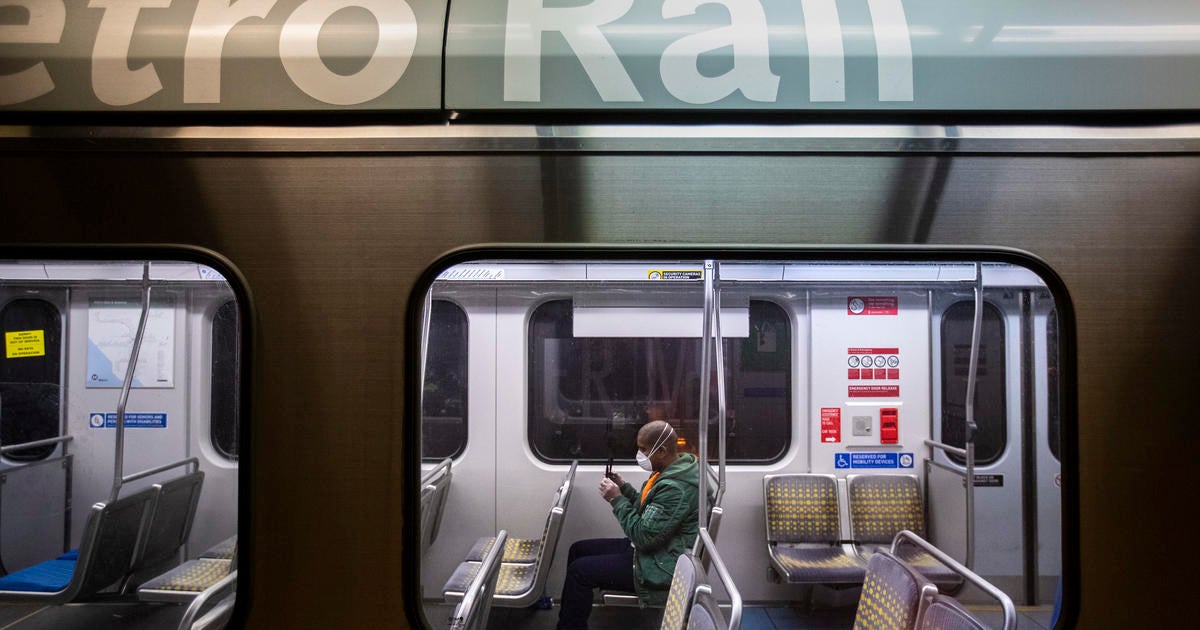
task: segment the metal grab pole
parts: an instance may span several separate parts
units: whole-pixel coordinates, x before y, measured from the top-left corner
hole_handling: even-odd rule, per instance
[[[966,454],[966,511],[967,519],[966,542],[966,567],[973,570],[974,550],[974,456],[975,450],[974,437],[977,429],[974,412],[975,393],[983,308],[982,289],[982,266],[980,262],[975,262],[974,312],[965,409],[965,422],[964,443]]]
[[[142,303],[139,323],[133,344],[117,409],[117,420],[115,444],[114,471],[114,478],[110,498],[110,502],[117,500],[123,481],[123,460],[124,438],[126,407],[147,322],[150,303],[150,263],[146,261],[143,265],[142,294]]]
[[[432,286],[426,295],[422,310],[421,362],[420,369],[420,392],[418,402],[419,413],[418,418],[420,422],[424,423],[424,395],[426,384],[426,368],[431,317],[432,301]]]
[[[707,472],[708,450],[707,427],[709,411],[709,385],[711,366],[709,361],[712,317],[713,261],[708,259],[704,263],[704,315],[702,324],[701,353],[699,427],[699,480],[698,515],[700,528],[707,528]]]
[[[726,485],[726,406],[725,365],[720,320],[721,296],[719,262],[714,262],[713,271],[714,300],[713,317],[713,332],[715,352],[715,365],[717,372],[718,418],[718,482],[717,495],[721,496]]]

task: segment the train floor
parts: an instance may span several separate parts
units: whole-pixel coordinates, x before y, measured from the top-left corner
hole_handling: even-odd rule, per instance
[[[74,630],[145,630],[177,627],[186,609],[184,605],[129,602],[125,603],[73,604],[50,606],[39,604],[0,604],[0,630]]]
[[[855,607],[825,608],[746,606],[740,626],[744,630],[844,630],[853,626],[856,611]],[[629,630],[658,630],[662,611],[631,608],[595,606],[589,624],[591,628]],[[503,628],[513,630],[554,630],[557,620],[557,608],[548,610],[499,608],[493,607],[487,628]],[[1052,610],[1050,606],[1018,607],[1018,630],[1049,630]],[[442,604],[425,604],[426,618],[432,630],[447,630],[453,607]],[[999,607],[981,606],[969,606],[981,620],[993,628],[1003,628],[1003,615]]]

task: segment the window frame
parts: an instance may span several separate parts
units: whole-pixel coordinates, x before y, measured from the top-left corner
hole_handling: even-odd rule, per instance
[[[209,420],[208,424],[209,442],[217,455],[231,462],[238,462],[241,454],[239,405],[240,383],[242,376],[238,350],[241,343],[241,325],[242,315],[239,311],[236,298],[221,301],[212,311],[209,328]],[[232,351],[232,357],[224,357],[223,365],[230,363],[234,366],[232,383],[218,383],[217,375],[218,371],[217,367],[218,331],[217,320],[222,310],[231,305],[235,318]],[[232,452],[221,443],[216,428],[216,424],[218,410],[225,411],[225,405],[218,405],[217,396],[223,385],[233,385],[229,388],[233,391],[232,407],[234,448]]]
[[[1003,308],[985,298],[983,302],[983,317],[981,321],[981,346],[990,315],[995,315],[995,322],[999,324],[999,338],[1002,345],[998,352],[992,350],[991,355],[998,358],[1001,369],[996,377],[1000,385],[1000,412],[998,416],[999,446],[990,457],[980,453],[980,437],[985,431],[984,423],[980,421],[979,410],[992,408],[978,403],[978,398],[981,394],[978,374],[976,386],[976,443],[975,466],[986,466],[996,463],[1003,457],[1009,446],[1008,423],[1008,389],[1007,374],[1009,369],[1007,357],[1008,345],[1008,330]],[[954,364],[946,365],[947,347],[953,353],[952,344],[947,342],[946,328],[950,311],[963,305],[973,310],[974,302],[968,298],[954,301],[941,311],[939,318],[939,328],[941,352],[938,358],[941,377],[941,391],[939,427],[941,442],[962,449],[966,443],[951,442],[946,436],[948,383],[954,376]],[[946,456],[958,466],[966,465],[966,458],[947,451]]]
[[[422,412],[420,422],[422,434],[421,441],[421,461],[426,464],[439,462],[447,458],[456,460],[464,454],[469,443],[470,435],[470,407],[469,403],[470,381],[470,317],[465,308],[457,302],[447,297],[433,297],[430,302],[430,343],[432,344],[432,333],[434,326],[434,305],[439,302],[454,308],[457,313],[461,317],[463,333],[462,374],[462,400],[463,410],[461,438],[455,448],[448,455],[424,455],[424,436],[425,420],[424,409],[425,383],[422,384],[421,405]],[[425,379],[429,379],[429,374],[426,370]]]
[[[64,337],[66,333],[64,312],[61,304],[57,304],[52,300],[40,294],[17,294],[11,296],[0,305],[0,322],[3,322],[4,314],[17,302],[39,302],[49,308],[54,313],[58,345],[57,360],[57,382],[58,392],[53,434],[35,439],[49,439],[63,436],[64,430],[65,411],[63,392],[65,388],[65,356],[66,346]],[[30,464],[48,459],[58,448],[57,443],[11,452],[2,456],[3,461],[15,464]],[[0,446],[8,446],[1,439]],[[50,328],[43,325],[43,331]],[[0,416],[0,424],[4,417]]]
[[[781,317],[779,321],[785,328],[788,336],[784,347],[787,353],[784,390],[785,396],[781,405],[785,415],[783,425],[786,435],[779,450],[768,458],[728,458],[727,464],[731,466],[769,466],[783,460],[793,448],[796,436],[804,433],[795,431],[793,378],[795,373],[795,362],[793,337],[795,333],[792,315],[786,306],[771,298],[749,295],[746,301],[752,317],[755,303],[761,303],[778,310]],[[531,306],[527,312],[524,329],[526,401],[534,400],[535,377],[534,337],[531,329],[538,311],[555,302],[566,302],[569,308],[573,308],[573,296],[568,294],[550,296]],[[576,460],[583,464],[608,463],[608,457],[557,457],[546,454],[538,445],[535,436],[535,404],[527,402],[525,421],[525,443],[530,453],[539,462],[550,465],[564,465]],[[612,457],[612,463],[618,465],[632,465],[636,462],[630,454]],[[716,436],[711,435],[718,430],[716,418],[710,418],[710,444],[715,444]],[[727,388],[731,388],[740,378],[731,371],[727,375]],[[695,428],[688,428],[681,420],[675,428],[682,433],[689,432],[696,433]],[[726,338],[731,345],[742,340],[734,338]],[[726,365],[730,367],[729,357],[732,353],[726,350]],[[711,400],[716,401],[716,391],[711,391]],[[693,340],[699,344],[699,337]],[[624,339],[641,339],[636,337]]]

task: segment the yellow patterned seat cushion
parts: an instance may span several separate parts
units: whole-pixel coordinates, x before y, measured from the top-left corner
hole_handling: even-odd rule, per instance
[[[502,563],[500,567],[495,588],[495,595],[501,597],[514,597],[527,593],[532,586],[536,573],[536,565]],[[482,562],[462,562],[456,569],[442,589],[447,601],[454,601],[464,593],[480,570]]]
[[[142,585],[140,590],[162,590],[199,593],[229,575],[231,564],[230,560],[205,558],[189,561]]]
[[[900,530],[909,530],[924,537],[924,513],[918,483],[915,477],[904,475],[872,475],[852,478],[849,483],[849,495],[851,527],[855,541],[859,543],[889,543]]]
[[[908,569],[888,554],[880,553],[872,556],[859,602],[854,626],[854,630],[890,630],[912,627],[921,601],[921,585]]]
[[[768,535],[768,542],[835,542],[839,537],[839,516],[836,481],[830,477],[811,475],[784,475],[770,478],[767,483],[765,501]]]
[[[235,535],[211,547],[199,556],[203,558],[215,558],[228,560],[232,558],[236,549],[237,541],[237,536]]]
[[[865,563],[858,558],[845,553],[840,547],[806,548],[780,544],[775,546],[774,553],[778,562],[786,571],[785,580],[789,583],[828,583],[857,584],[863,582],[865,573]]]
[[[510,538],[506,541],[502,562],[509,563],[535,563],[541,550],[541,539],[534,539]],[[494,536],[477,539],[464,560],[481,563],[495,542]]]

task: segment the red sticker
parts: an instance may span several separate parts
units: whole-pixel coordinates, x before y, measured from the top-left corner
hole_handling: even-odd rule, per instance
[[[836,443],[841,441],[840,436],[841,423],[840,416],[840,408],[821,408],[821,443]]]
[[[847,315],[898,315],[898,296],[852,296],[847,299]]]
[[[899,397],[899,386],[895,385],[850,385],[848,388],[848,397],[853,398],[890,397]]]
[[[878,380],[882,380],[886,378],[887,370],[885,369],[874,369],[874,378]]]
[[[888,348],[850,347],[852,348],[848,348],[848,354],[853,355],[899,355],[899,348],[894,347]]]
[[[900,377],[900,370],[897,368],[888,368],[887,371],[887,380],[898,380]]]
[[[848,371],[848,379],[855,380],[859,379],[860,375],[860,370],[855,368],[849,368]]]

